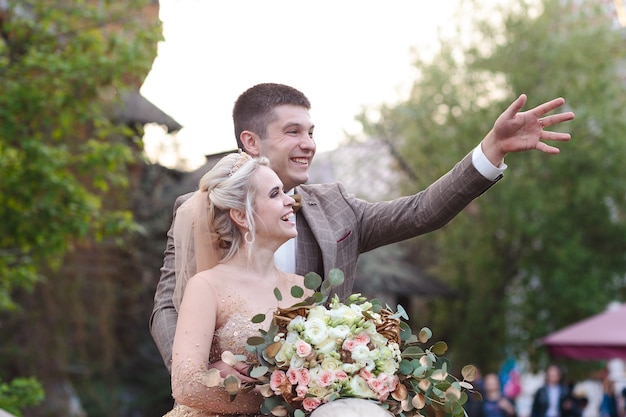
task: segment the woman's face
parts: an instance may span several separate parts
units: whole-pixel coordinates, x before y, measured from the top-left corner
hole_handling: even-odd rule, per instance
[[[297,236],[297,231],[295,226],[293,209],[294,199],[284,193],[282,183],[275,172],[270,168],[266,166],[260,166],[255,176],[256,183],[255,208],[256,235],[257,243],[261,239],[278,243],[277,247],[286,241]]]

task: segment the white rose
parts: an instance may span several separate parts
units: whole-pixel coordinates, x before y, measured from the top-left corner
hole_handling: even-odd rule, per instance
[[[303,368],[305,363],[304,359],[296,355],[293,355],[291,358],[290,363],[290,367],[294,369],[299,369]]]
[[[359,368],[364,368],[371,372],[372,371],[376,368],[376,363],[373,359],[369,358],[365,358],[357,361],[357,366],[358,364]]]
[[[311,344],[316,345],[324,341],[328,338],[328,328],[325,322],[321,319],[317,318],[312,318],[314,319],[307,320],[304,325],[305,326],[303,336],[309,340]]]
[[[370,389],[366,381],[361,377],[356,375],[351,378],[350,387],[352,394],[358,397],[365,398],[376,398],[376,393]]]
[[[316,346],[315,350],[319,353],[327,354],[332,352],[337,349],[336,348],[337,346],[336,339],[329,337],[320,343],[315,345]]]
[[[275,361],[280,364],[284,364],[289,363],[295,351],[295,348],[293,344],[286,342],[282,344],[281,348],[275,357]]]
[[[309,312],[307,316],[307,320],[316,319],[325,319],[327,316],[328,312],[325,307],[321,306],[315,306],[309,310]]]
[[[330,393],[330,392],[329,388],[321,387],[315,383],[311,383],[308,390],[308,394],[318,398],[323,398]]]
[[[390,358],[389,359],[385,359],[377,362],[377,366],[380,371],[386,374],[391,375],[395,374],[398,368],[398,365],[396,361]]]
[[[345,363],[342,365],[342,369],[347,375],[353,374],[359,371],[360,369],[359,365],[355,363]]]
[[[320,365],[316,365],[316,366],[309,369],[309,374],[311,381],[317,381],[319,378],[320,373],[323,371]]]
[[[341,361],[335,358],[326,356],[323,360],[321,364],[322,371],[323,370],[332,371],[336,371],[341,369],[341,365],[342,365]]]
[[[300,331],[303,329],[304,323],[304,318],[301,316],[297,316],[291,320],[287,326],[287,330],[290,331]]]
[[[376,346],[384,346],[386,345],[388,341],[385,337],[378,333],[369,333],[371,342]]]
[[[329,330],[329,337],[333,338],[334,339],[345,339],[351,333],[350,331],[350,327],[344,324],[341,324],[334,327],[330,327]]]
[[[358,345],[352,350],[351,355],[352,359],[356,360],[357,361],[366,359],[371,357],[371,353],[369,349],[366,345]]]
[[[342,305],[335,309],[330,310],[329,314],[331,319],[340,323],[344,323],[351,324],[362,316],[361,312],[344,305]]]
[[[366,320],[362,325],[362,328],[371,336],[372,336],[378,333],[377,332],[376,326],[374,322],[370,320]]]
[[[300,340],[300,336],[298,332],[294,331],[289,331],[291,332],[288,332],[285,338],[285,341],[290,344],[294,345],[298,339],[299,340]]]

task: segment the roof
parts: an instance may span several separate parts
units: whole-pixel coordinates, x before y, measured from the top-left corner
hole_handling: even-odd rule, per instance
[[[541,343],[547,347],[550,354],[557,357],[566,357],[585,360],[626,359],[626,303],[618,305],[603,312],[568,326],[541,339]]]
[[[169,133],[179,131],[183,126],[143,96],[138,92],[133,92],[125,95],[123,99],[123,103],[119,118],[122,121],[129,124],[143,124],[154,123],[165,126]]]

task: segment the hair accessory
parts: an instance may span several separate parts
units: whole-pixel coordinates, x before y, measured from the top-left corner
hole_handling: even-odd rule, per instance
[[[240,150],[239,152],[239,156],[235,162],[229,173],[229,176],[231,176],[239,169],[249,160],[253,158],[252,157],[246,153]]]

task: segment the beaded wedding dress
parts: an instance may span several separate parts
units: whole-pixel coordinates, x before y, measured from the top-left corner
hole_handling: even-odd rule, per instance
[[[246,354],[245,343],[249,337],[258,335],[258,326],[253,325],[250,319],[251,314],[245,314],[237,313],[230,316],[229,320],[222,326],[216,329],[211,350],[210,359],[210,363],[220,360],[222,352],[227,350],[236,355]],[[259,413],[249,414],[217,413],[211,413],[198,409],[186,406],[178,403],[171,411],[167,413],[164,417],[220,417],[224,416],[233,417],[248,417],[260,415]],[[189,371],[174,373],[182,376],[177,380],[173,380],[171,384],[187,384],[189,380],[193,380],[197,381],[201,380],[204,374],[203,370]],[[240,405],[247,409],[259,410],[261,404],[263,400],[262,396],[259,394],[244,404],[239,401]],[[221,393],[216,399],[215,403],[223,402],[225,406],[232,406],[228,397],[225,391],[221,388]]]

